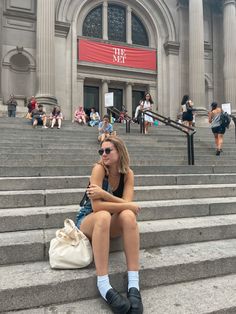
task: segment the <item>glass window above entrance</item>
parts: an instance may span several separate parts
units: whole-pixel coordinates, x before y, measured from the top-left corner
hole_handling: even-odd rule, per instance
[[[83,35],[86,36],[96,38],[102,38],[102,5],[99,5],[89,12],[89,13],[86,17],[83,24]]]
[[[108,30],[108,40],[122,42],[127,42],[127,27],[126,23],[127,19],[127,11],[126,7],[120,5],[108,3],[107,14],[107,19],[106,23]],[[103,38],[103,5],[99,5],[92,9],[87,15],[83,23],[83,28],[82,35],[84,36],[96,38]],[[132,11],[131,26],[130,31],[132,35],[132,40],[133,44],[145,46],[149,46],[149,41],[146,29],[140,18]]]

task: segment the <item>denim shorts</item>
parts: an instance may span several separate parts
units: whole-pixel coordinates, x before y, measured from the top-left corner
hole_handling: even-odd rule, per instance
[[[83,206],[85,207],[81,207],[76,216],[76,225],[78,228],[79,230],[83,219],[88,215],[94,211],[92,210],[91,206]]]

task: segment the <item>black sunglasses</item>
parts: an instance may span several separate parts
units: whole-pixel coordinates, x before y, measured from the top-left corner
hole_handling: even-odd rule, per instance
[[[104,148],[102,148],[98,150],[99,155],[103,156],[102,155],[104,154],[104,151],[106,155],[107,153],[107,155],[111,153],[110,152],[114,149],[107,147],[109,148],[102,149]]]

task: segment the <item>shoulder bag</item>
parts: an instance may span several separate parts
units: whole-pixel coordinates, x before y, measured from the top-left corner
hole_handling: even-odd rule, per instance
[[[87,266],[91,263],[93,259],[92,248],[89,239],[75,226],[74,222],[70,219],[66,219],[64,222],[64,228],[56,231],[56,237],[52,239],[50,243],[49,254],[49,260],[51,268],[60,269],[71,269],[82,268]]]

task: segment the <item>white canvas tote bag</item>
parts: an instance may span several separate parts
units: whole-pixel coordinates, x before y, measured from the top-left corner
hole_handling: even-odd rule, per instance
[[[71,269],[82,268],[88,266],[92,262],[93,258],[92,250],[90,242],[88,238],[75,226],[74,222],[70,219],[66,219],[64,222],[64,228],[56,231],[56,237],[52,239],[50,243],[49,254],[49,260],[51,268],[66,269]]]

